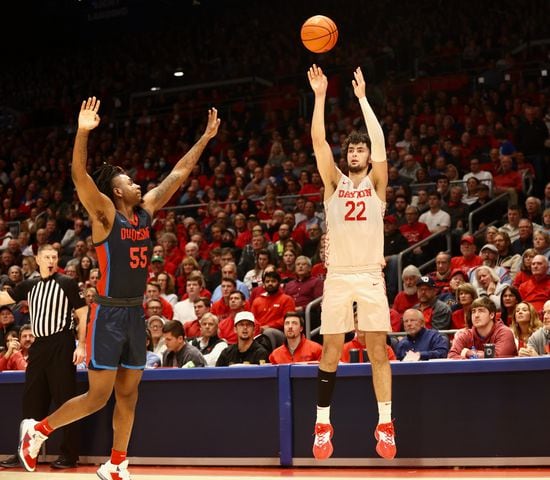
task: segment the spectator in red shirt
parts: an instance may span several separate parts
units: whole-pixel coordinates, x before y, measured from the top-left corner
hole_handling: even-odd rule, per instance
[[[418,221],[420,213],[418,207],[410,205],[405,209],[405,215],[406,223],[400,226],[399,230],[406,239],[409,247],[410,247],[430,236],[431,234],[426,224]],[[427,256],[424,250],[428,245],[422,246],[424,247],[419,246],[409,253],[408,257],[411,263],[415,265],[421,265],[427,260]]]
[[[451,266],[451,254],[444,252],[439,252],[435,258],[436,270],[430,274],[435,283],[436,287],[441,290],[442,289],[448,288],[451,274],[452,270],[450,264]]]
[[[322,353],[322,346],[317,343],[306,338],[303,333],[304,327],[304,318],[302,313],[290,311],[285,314],[283,327],[285,339],[282,345],[273,350],[269,357],[270,364],[286,364],[300,362],[306,362],[319,361]]]
[[[272,328],[283,330],[283,325],[284,315],[289,311],[295,311],[295,303],[292,297],[282,292],[281,287],[281,277],[278,272],[264,271],[263,284],[265,292],[254,299],[251,308],[253,314],[260,329],[260,333],[264,333],[265,329]]]
[[[170,232],[165,232],[160,238],[158,243],[163,246],[164,250],[164,261],[166,266],[173,265],[179,265],[183,258],[183,254],[178,247],[178,242],[177,237],[174,233]],[[174,272],[168,272],[171,273],[176,273]]]
[[[157,300],[161,303],[162,307],[161,313],[155,311],[155,314],[161,314],[165,319],[172,320],[173,318],[173,308],[171,304],[165,299],[161,297],[161,289],[159,284],[155,281],[149,281],[147,282],[145,294],[145,304],[148,304],[149,300]]]
[[[548,259],[543,255],[540,254],[535,256],[531,262],[531,268],[532,276],[524,283],[519,286],[519,291],[522,297],[522,301],[531,303],[537,312],[541,311],[544,304],[550,297],[550,275],[548,275]]]
[[[421,276],[420,270],[415,265],[409,265],[403,269],[402,276],[403,286],[403,290],[396,295],[393,305],[393,309],[397,311],[402,316],[405,311],[410,308],[418,302],[417,289],[416,283]]]
[[[463,270],[466,273],[473,268],[477,267],[483,263],[482,258],[476,254],[476,249],[475,240],[473,236],[469,234],[465,234],[461,236],[460,246],[461,256],[452,257],[450,266],[451,270],[459,268]]]
[[[234,320],[237,313],[249,310],[249,306],[243,293],[237,290],[230,292],[228,301],[229,311],[219,322],[218,329],[218,333],[219,337],[225,340],[229,344],[233,344],[237,343],[237,335],[234,326]],[[257,326],[255,329],[255,334],[259,333]]]
[[[507,155],[501,155],[500,160],[500,167],[495,176],[494,177],[494,194],[499,195],[503,193],[509,193],[509,204],[518,205],[518,193],[522,192],[523,188],[522,178],[520,173],[513,169],[513,164],[512,157]]]

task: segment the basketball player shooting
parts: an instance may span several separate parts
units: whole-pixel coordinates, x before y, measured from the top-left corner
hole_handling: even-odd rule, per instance
[[[396,455],[395,435],[391,415],[391,370],[386,351],[386,333],[391,330],[389,312],[382,269],[385,264],[383,252],[383,220],[388,179],[385,143],[382,129],[366,98],[364,78],[360,68],[355,69],[352,85],[362,111],[368,133],[352,132],[344,142],[342,153],[347,159],[349,175],[344,175],[336,166],[331,149],[326,140],[324,113],[328,81],[321,68],[313,64],[307,73],[315,98],[311,134],[318,169],[324,184],[324,203],[326,215],[327,236],[326,241],[327,275],[324,287],[325,295],[322,302],[321,331],[323,338],[323,349],[317,380],[317,412],[313,456],[320,460],[329,458],[333,454],[332,438],[334,431],[330,421],[330,406],[335,383],[337,366],[343,349],[345,333],[354,330],[353,302],[357,304],[358,329],[366,332],[366,346],[372,369],[373,387],[378,404],[379,418],[374,434],[377,441],[376,451],[382,458],[391,459]]]

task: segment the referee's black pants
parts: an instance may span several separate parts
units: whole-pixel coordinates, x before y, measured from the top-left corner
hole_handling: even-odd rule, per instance
[[[29,350],[28,365],[27,365],[22,408],[24,418],[30,418],[41,420],[48,415],[53,400],[54,410],[76,395],[76,368],[73,364],[73,355],[75,348],[75,338],[72,330],[65,330],[46,337],[37,337]],[[79,454],[79,433],[78,422],[62,427],[63,438],[60,447],[61,454],[69,461],[77,462]]]

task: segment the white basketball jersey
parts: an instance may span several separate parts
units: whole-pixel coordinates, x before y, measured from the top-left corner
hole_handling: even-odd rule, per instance
[[[348,268],[352,270],[361,270],[367,267],[383,267],[385,263],[383,251],[384,247],[384,233],[383,218],[386,204],[378,196],[367,174],[356,189],[349,177],[342,174],[333,195],[324,202],[325,207],[327,232],[326,239],[326,264],[328,268]]]

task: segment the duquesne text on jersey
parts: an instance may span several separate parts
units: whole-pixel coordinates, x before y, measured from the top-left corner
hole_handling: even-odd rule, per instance
[[[372,188],[365,188],[367,189],[359,190],[347,190],[339,189],[338,192],[338,197],[341,198],[359,198],[370,197],[372,196],[371,189]]]
[[[144,240],[150,238],[150,234],[149,227],[143,227],[139,229],[125,228],[120,229],[121,240],[129,239],[135,241]]]

